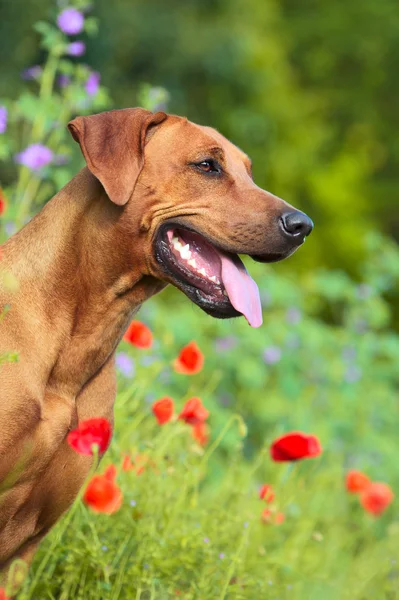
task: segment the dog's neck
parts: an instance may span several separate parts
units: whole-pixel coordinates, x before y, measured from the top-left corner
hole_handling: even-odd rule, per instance
[[[111,203],[99,182],[85,168],[64,188],[19,232],[4,245],[5,269],[9,268],[17,278],[20,287],[11,304],[18,310],[18,296],[25,299],[21,303],[29,313],[29,319],[39,320],[42,330],[48,329],[46,340],[48,347],[35,349],[41,354],[49,369],[48,385],[62,395],[76,395],[89,378],[101,368],[113,353],[132,317],[144,301],[162,289],[166,284],[143,274],[142,259],[133,245],[135,223],[126,226],[123,217],[123,209]]]

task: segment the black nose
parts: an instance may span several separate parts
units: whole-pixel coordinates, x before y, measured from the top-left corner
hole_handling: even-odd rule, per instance
[[[312,232],[314,224],[310,218],[305,214],[299,211],[294,211],[292,212],[286,213],[281,217],[280,222],[281,227],[286,235],[292,236],[302,240]]]

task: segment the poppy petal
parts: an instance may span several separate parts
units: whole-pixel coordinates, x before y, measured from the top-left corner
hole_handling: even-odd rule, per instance
[[[313,435],[308,435],[302,432],[291,432],[276,439],[271,445],[270,452],[272,459],[277,462],[281,462],[294,461],[302,459],[315,457],[321,454],[322,450],[319,439]]]
[[[73,430],[68,434],[67,439],[68,444],[77,452],[83,455],[92,455],[93,451],[92,448],[94,444],[98,445],[100,454],[102,454],[108,449],[112,434],[111,424],[106,418],[94,418],[80,422],[77,428]]]

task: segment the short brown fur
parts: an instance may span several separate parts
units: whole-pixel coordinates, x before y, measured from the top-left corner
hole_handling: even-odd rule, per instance
[[[88,166],[83,169],[24,227],[4,244],[1,267],[15,275],[19,285],[15,293],[0,291],[1,305],[11,304],[11,309],[0,327],[0,352],[19,351],[20,361],[1,366],[0,409],[0,571],[6,572],[13,558],[19,557],[30,561],[40,540],[71,505],[90,468],[92,459],[75,453],[66,442],[67,433],[83,419],[102,416],[112,421],[116,387],[114,352],[129,323],[143,302],[174,281],[162,272],[154,254],[154,241],[160,225],[169,220],[192,227],[227,251],[248,254],[290,254],[295,248],[286,248],[275,226],[277,216],[289,207],[280,199],[257,187],[252,179],[250,162],[246,155],[215,130],[193,124],[183,118],[136,109],[126,109],[77,119],[70,124],[72,135],[80,144]],[[187,166],[209,154],[218,156],[227,174],[222,180],[207,178]]]

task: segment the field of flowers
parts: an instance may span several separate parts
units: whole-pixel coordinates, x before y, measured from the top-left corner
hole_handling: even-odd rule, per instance
[[[399,282],[399,251],[394,243],[377,234],[364,238],[365,254],[361,281],[354,281],[344,272],[320,270],[299,275],[275,266],[247,263],[261,290],[264,324],[261,329],[251,330],[243,319],[216,321],[198,310],[176,290],[169,290],[145,304],[117,350],[118,390],[113,433],[104,421],[84,423],[68,437],[76,452],[105,454],[97,470],[92,472],[73,507],[42,543],[28,576],[18,562],[6,590],[0,590],[1,600],[18,590],[19,600],[160,600],[174,598],[185,600],[392,600],[399,597],[399,540],[397,443],[399,338],[391,325],[391,309],[386,297]],[[28,85],[21,98],[0,100],[0,156],[12,183],[2,186],[0,200],[2,241],[23,225],[83,164],[64,127],[73,115],[97,112],[112,106],[106,90],[99,86],[100,75],[75,58],[84,55],[84,45],[77,36],[84,29],[89,36],[97,31],[96,20],[86,15],[83,1],[55,13],[53,23],[37,23],[46,57],[42,65],[29,65],[23,75]],[[166,102],[165,90],[142,86],[142,104],[152,109]],[[13,288],[17,283],[4,274],[1,284]],[[0,360],[18,360],[17,352]],[[2,318],[6,319],[10,307],[3,307]]]

